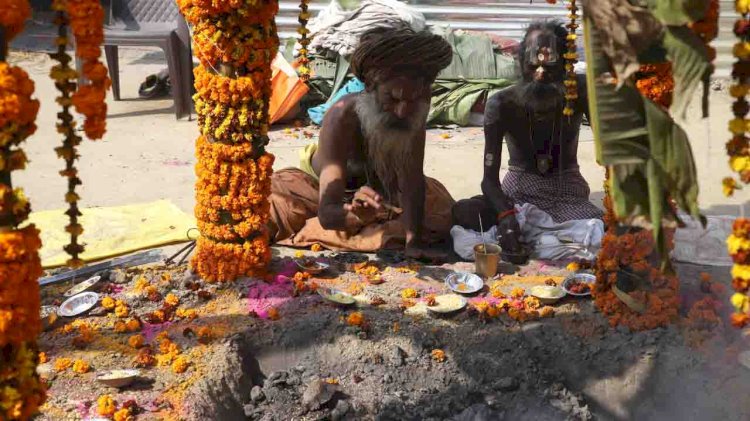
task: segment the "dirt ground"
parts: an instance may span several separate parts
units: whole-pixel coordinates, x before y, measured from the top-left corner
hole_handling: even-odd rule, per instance
[[[127,342],[132,333],[114,333],[115,317],[99,309],[82,319],[94,330],[93,339],[79,350],[71,345],[80,327],[65,328],[66,320],[42,336],[39,344],[50,360],[42,369],[51,382],[49,398],[40,419],[95,419],[96,398],[109,393],[120,403],[133,399],[143,410],[138,419],[260,419],[264,420],[323,419],[441,420],[548,419],[750,419],[750,402],[746,398],[750,380],[747,369],[737,363],[737,354],[749,348],[744,336],[723,323],[694,324],[687,315],[692,302],[703,296],[698,287],[699,272],[711,271],[717,282],[728,284],[728,269],[681,265],[683,305],[681,320],[674,326],[640,334],[610,328],[589,300],[566,299],[556,307],[555,317],[519,324],[504,316],[485,324],[467,310],[449,318],[405,314],[399,307],[401,289],[411,287],[425,294],[445,288],[440,281],[413,281],[414,276],[400,273],[381,286],[365,286],[365,293],[382,297],[387,304],[359,308],[370,325],[365,330],[347,325],[346,319],[354,310],[332,306],[313,293],[290,298],[288,281],[264,296],[262,283],[247,280],[223,286],[199,285],[212,296],[205,301],[191,287],[196,280],[182,268],[155,268],[107,274],[106,294],[126,302],[132,314],[144,318],[164,303],[150,301],[132,290],[142,276],[164,296],[171,292],[179,298],[181,309],[196,308],[197,319],[145,325],[145,343],[158,347],[157,333],[165,330],[189,363],[186,373],[174,374],[169,365],[147,369],[132,386],[121,390],[107,388],[94,381],[97,371],[129,367],[137,353]],[[188,213],[193,209],[195,121],[175,121],[170,99],[144,101],[136,99],[139,82],[164,67],[163,53],[146,49],[120,49],[122,102],[109,101],[108,133],[103,141],[82,144],[80,166],[82,206],[111,206],[170,199]],[[55,131],[55,91],[48,75],[50,61],[44,54],[14,51],[10,60],[28,70],[37,84],[37,97],[42,100],[37,133],[25,147],[31,163],[13,182],[25,189],[35,210],[64,208],[65,180],[56,173],[63,165],[52,149],[61,142]],[[721,178],[729,174],[724,149],[730,106],[725,83],[712,92],[711,117],[703,122],[694,106],[685,127],[691,135],[701,183],[701,206],[710,214],[743,214],[748,194],[727,201],[721,194]],[[457,200],[480,192],[482,136],[480,128],[429,130],[425,173],[442,181]],[[277,168],[296,165],[298,148],[317,139],[315,129],[291,130],[275,128],[269,150],[277,155]],[[591,186],[593,203],[600,203],[603,171],[595,162],[591,131],[583,129],[579,154],[583,174]],[[58,358],[82,359],[90,363],[93,371],[85,374],[53,370]],[[350,272],[316,282],[348,287],[360,280]],[[277,306],[281,317],[275,321],[253,316],[251,311],[270,304]],[[68,285],[43,290],[45,304],[55,303]],[[727,293],[712,297],[724,321],[728,310]],[[196,337],[201,327],[208,327],[211,341],[200,345]],[[289,251],[279,250],[275,263],[282,271]],[[430,355],[435,348],[445,351],[446,361],[437,363]],[[425,269],[439,279],[450,267]],[[533,266],[535,276],[546,272],[539,266]]]

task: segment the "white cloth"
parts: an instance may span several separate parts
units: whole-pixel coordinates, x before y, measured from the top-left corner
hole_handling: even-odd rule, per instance
[[[405,23],[416,31],[422,31],[426,26],[426,21],[424,15],[406,4],[395,0],[363,0],[358,8],[348,11],[342,6],[339,0],[332,0],[328,7],[324,9],[313,19],[309,23],[308,27],[311,33],[312,39],[310,46],[311,51],[321,54],[327,51],[337,53],[343,56],[350,56],[356,48],[361,35],[372,28],[381,27],[396,27],[401,26]]]
[[[521,232],[521,240],[533,248],[531,257],[535,259],[554,260],[573,259],[577,258],[591,260],[599,250],[604,233],[604,226],[603,221],[596,219],[567,221],[560,223],[555,223],[550,215],[531,204],[515,205],[517,212],[516,216]],[[455,252],[464,259],[474,261],[473,246],[482,243],[482,234],[458,226],[454,226],[451,230]],[[492,226],[484,235],[485,242],[496,244],[496,227]]]
[[[706,229],[702,227],[699,221],[696,221],[684,214],[679,214],[680,218],[685,222],[686,228],[677,228],[674,239],[675,245],[670,257],[677,261],[702,265],[721,266],[732,266],[733,262],[727,250],[726,239],[732,232],[732,227],[735,217],[729,216],[708,216]]]

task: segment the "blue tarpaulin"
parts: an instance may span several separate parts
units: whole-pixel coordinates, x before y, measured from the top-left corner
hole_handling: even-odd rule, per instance
[[[346,95],[363,91],[365,88],[365,84],[356,78],[353,78],[338,91],[328,102],[313,108],[308,109],[308,114],[312,122],[317,125],[321,125],[325,114],[330,107]]]

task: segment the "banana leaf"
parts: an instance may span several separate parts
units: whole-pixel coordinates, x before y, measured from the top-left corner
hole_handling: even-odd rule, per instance
[[[700,215],[697,203],[698,190],[696,169],[687,135],[668,113],[641,95],[632,83],[626,80],[618,90],[610,73],[611,61],[602,48],[599,26],[593,25],[590,17],[584,16],[584,35],[586,55],[589,59],[587,70],[587,81],[591,122],[596,144],[597,158],[600,164],[610,168],[610,188],[615,213],[623,220],[632,222],[640,217],[648,220],[664,267],[670,269],[666,237],[662,229],[663,220],[679,221],[667,200],[673,197],[678,206],[705,224],[705,218]]]
[[[690,102],[699,86],[703,85],[702,110],[704,118],[708,116],[708,91],[711,74],[713,70],[705,44],[687,26],[668,26],[663,39],[663,45],[667,53],[667,57],[672,63],[672,73],[675,84],[672,104],[669,112],[680,119],[684,119]]]
[[[648,0],[648,5],[654,15],[666,25],[675,26],[683,26],[695,21],[702,19],[706,13],[709,2],[705,0]]]

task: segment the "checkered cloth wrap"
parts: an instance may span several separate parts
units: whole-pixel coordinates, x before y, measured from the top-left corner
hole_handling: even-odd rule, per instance
[[[531,203],[547,213],[558,223],[571,220],[602,218],[603,212],[589,201],[590,188],[578,169],[571,169],[558,173],[544,176],[511,167],[504,177],[501,184],[503,192],[517,204]]]

